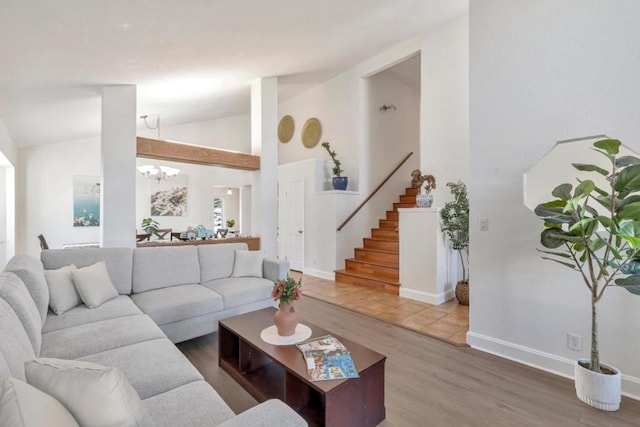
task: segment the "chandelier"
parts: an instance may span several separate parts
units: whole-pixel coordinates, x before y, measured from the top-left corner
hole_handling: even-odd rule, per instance
[[[166,166],[160,166],[158,167],[150,165],[137,166],[137,169],[140,172],[142,176],[148,179],[154,179],[159,183],[162,181],[166,181],[174,178],[180,173],[180,169],[170,167]]]
[[[154,179],[159,183],[162,181],[166,181],[174,178],[180,173],[180,169],[164,166],[143,165],[136,167],[142,176],[148,179]],[[146,127],[153,130],[157,130],[157,139],[160,140],[160,116],[159,113],[156,117],[156,123],[155,127],[149,125],[147,121],[148,115],[144,115],[140,116]]]

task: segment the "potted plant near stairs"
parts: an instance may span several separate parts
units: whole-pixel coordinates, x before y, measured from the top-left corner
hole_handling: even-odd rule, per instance
[[[337,159],[337,155],[335,151],[331,149],[329,142],[324,142],[320,145],[326,149],[331,158],[334,163],[334,165],[332,169],[334,176],[332,179],[332,183],[334,190],[346,190],[348,183],[348,177],[340,176],[343,171],[341,167],[341,163],[339,159]]]
[[[412,187],[417,189],[416,200],[416,205],[419,207],[431,207],[433,203],[433,196],[430,192],[436,188],[436,180],[434,176],[430,174],[423,175],[419,169],[414,169],[411,174],[412,178]],[[423,192],[423,184],[424,186],[424,195]]]
[[[589,359],[578,360],[575,365],[575,387],[578,398],[591,406],[608,411],[614,411],[619,408],[621,397],[621,375],[619,370],[600,361],[598,334],[598,304],[607,288],[618,287],[636,295],[640,295],[640,158],[633,156],[618,156],[621,142],[614,139],[604,139],[593,143],[594,150],[608,159],[608,169],[592,164],[572,164],[575,169],[603,176],[607,184],[600,186],[590,179],[579,180],[575,190],[571,183],[563,183],[555,187],[552,192],[555,199],[537,206],[534,212],[544,221],[545,227],[541,234],[542,258],[556,262],[576,272],[590,294],[591,322],[591,346]]]
[[[451,244],[452,249],[458,252],[462,268],[462,279],[457,282],[455,290],[456,298],[461,305],[469,305],[469,281],[468,270],[469,242],[469,204],[467,186],[461,181],[456,182],[450,182],[446,183],[454,197],[454,200],[446,203],[440,212],[442,223],[442,229],[446,234]]]

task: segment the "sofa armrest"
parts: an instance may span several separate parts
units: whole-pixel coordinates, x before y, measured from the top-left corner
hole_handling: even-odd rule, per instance
[[[263,261],[263,278],[273,281],[286,279],[289,272],[290,265],[288,261],[274,260],[265,258]]]
[[[272,427],[277,425],[279,427],[304,427],[308,426],[307,422],[288,406],[278,399],[271,399],[245,411],[219,425],[219,427],[244,427],[248,426],[257,427]]]

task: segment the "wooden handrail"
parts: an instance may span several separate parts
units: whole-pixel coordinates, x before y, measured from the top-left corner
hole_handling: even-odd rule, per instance
[[[341,231],[341,230],[358,212],[383,186],[395,173],[413,154],[413,152],[410,152],[395,168],[369,196],[348,216],[337,229],[337,231]]]

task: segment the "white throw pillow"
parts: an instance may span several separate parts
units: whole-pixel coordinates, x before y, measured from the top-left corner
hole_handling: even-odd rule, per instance
[[[81,299],[88,308],[96,308],[107,301],[117,297],[118,293],[110,278],[104,260],[86,267],[77,269],[72,271],[73,280]]]
[[[72,276],[72,271],[76,269],[75,265],[68,265],[55,270],[44,270],[44,274],[49,288],[49,304],[54,313],[59,315],[81,304],[82,302],[74,284]]]
[[[263,277],[263,251],[235,250],[235,259],[232,277]]]
[[[60,359],[40,358],[25,362],[25,369],[27,381],[35,387],[59,400],[71,413],[82,427],[103,426],[133,426],[138,427],[154,425],[141,400],[125,376],[118,368],[106,367],[94,363]]]
[[[4,427],[39,427],[43,426],[70,427],[75,427],[79,426],[67,409],[53,397],[14,377],[7,377],[0,384],[0,425]]]

